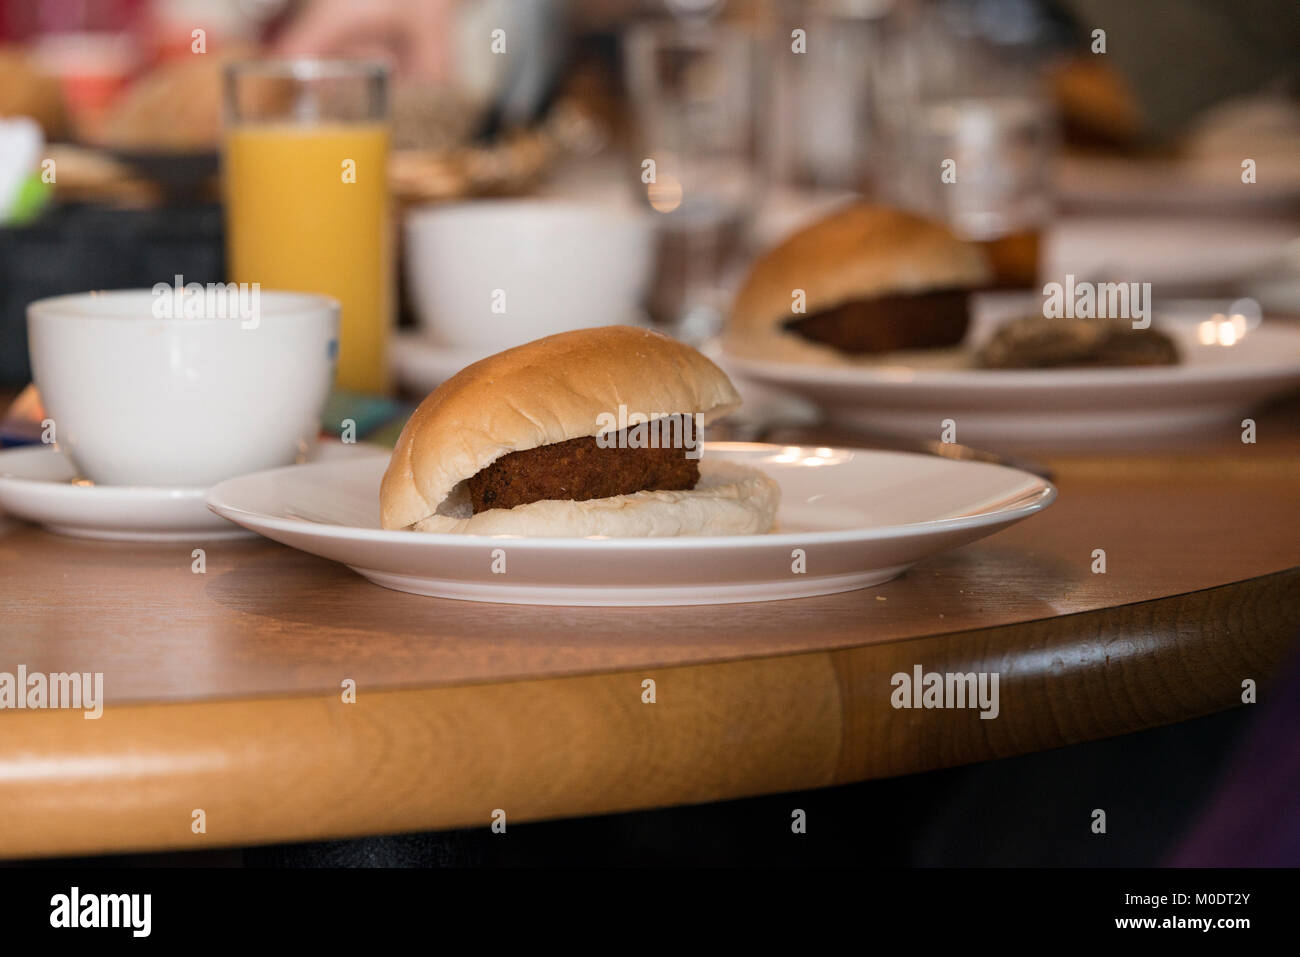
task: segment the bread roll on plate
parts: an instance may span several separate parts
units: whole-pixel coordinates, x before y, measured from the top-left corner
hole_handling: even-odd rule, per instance
[[[380,489],[382,527],[440,533],[558,537],[613,537],[758,534],[772,529],[780,491],[776,483],[755,469],[701,460],[700,427],[740,406],[740,398],[724,372],[695,349],[649,330],[609,325],[551,336],[493,355],[462,370],[428,396],[403,428]]]
[[[955,236],[946,226],[905,211],[857,201],[795,233],[757,260],[739,291],[724,332],[725,351],[743,357],[816,362],[850,361],[902,350],[929,350],[957,346],[964,338],[968,323],[967,300],[970,291],[991,278],[990,268],[982,249]]]

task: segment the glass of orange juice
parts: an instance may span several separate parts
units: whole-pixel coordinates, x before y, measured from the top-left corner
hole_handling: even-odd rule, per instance
[[[385,350],[393,320],[394,286],[387,166],[389,144],[387,67],[373,61],[288,59],[239,62],[228,65],[225,78],[226,126],[222,159],[227,225],[228,270],[232,283],[259,283],[261,287],[332,295],[341,303],[341,326],[336,383],[341,389],[383,394],[390,386]]]

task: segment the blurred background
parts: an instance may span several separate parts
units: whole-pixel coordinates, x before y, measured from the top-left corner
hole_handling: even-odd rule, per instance
[[[1300,112],[1296,100],[1300,15],[1287,0],[1156,0],[1138,5],[1112,0],[264,0],[0,0],[0,383],[28,382],[23,310],[35,298],[88,289],[233,279],[222,207],[223,68],[232,61],[289,56],[377,58],[392,68],[380,114],[389,129],[393,305],[367,321],[389,368],[339,379],[358,392],[422,392],[485,348],[456,312],[455,281],[473,261],[495,256],[501,286],[530,290],[526,260],[548,275],[549,295],[580,267],[564,315],[517,315],[521,335],[608,322],[645,320],[696,342],[715,334],[741,275],[754,254],[856,193],[927,212],[988,249],[1001,288],[1033,287],[1044,275],[1128,272],[1184,293],[1255,294],[1272,311],[1296,311],[1294,224],[1300,212]],[[454,259],[435,211],[491,198],[525,201],[457,220]],[[960,191],[943,190],[937,171],[944,158],[991,173]],[[624,220],[625,242],[605,244],[615,213]],[[1241,189],[1246,157],[1258,172],[1252,189]]]

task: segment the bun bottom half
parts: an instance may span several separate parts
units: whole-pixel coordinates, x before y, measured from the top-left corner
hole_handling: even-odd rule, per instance
[[[681,491],[646,491],[585,501],[545,500],[470,515],[463,503],[450,514],[436,514],[411,526],[413,531],[473,535],[512,535],[528,537],[612,537],[731,536],[771,532],[780,496],[779,484],[758,470],[728,462],[700,462],[701,478],[694,489]]]

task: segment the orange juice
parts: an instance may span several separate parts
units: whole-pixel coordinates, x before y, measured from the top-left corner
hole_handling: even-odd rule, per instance
[[[323,123],[317,126],[285,123],[247,123],[228,128],[223,156],[230,281],[260,284],[262,288],[313,292],[332,296],[341,302],[341,326],[336,383],[343,389],[381,394],[389,389],[386,348],[393,317],[393,273],[386,167],[389,139],[387,127],[378,123]]]

